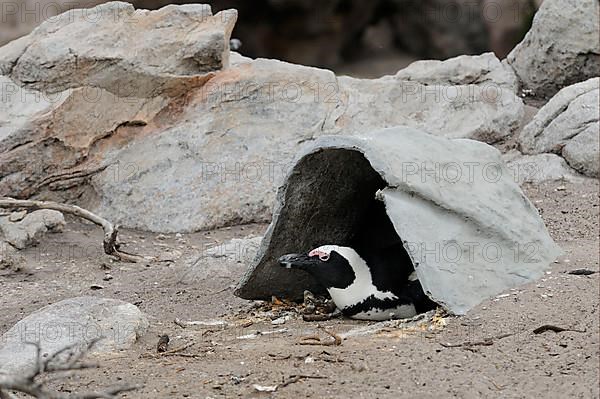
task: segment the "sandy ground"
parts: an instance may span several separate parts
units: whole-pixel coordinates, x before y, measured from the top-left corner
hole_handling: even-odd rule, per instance
[[[61,390],[77,391],[125,381],[144,385],[139,390],[122,396],[130,398],[206,398],[229,397],[256,398],[270,397],[369,398],[599,398],[599,274],[580,276],[564,273],[570,270],[584,268],[598,271],[598,182],[584,184],[556,183],[525,187],[525,191],[540,211],[552,235],[566,252],[543,279],[484,302],[463,317],[447,317],[443,328],[409,331],[391,328],[377,334],[347,338],[338,346],[300,345],[302,337],[317,334],[324,339],[328,336],[313,322],[305,322],[297,315],[281,325],[275,325],[256,308],[256,304],[232,296],[232,289],[245,267],[246,258],[208,279],[186,272],[188,266],[207,243],[217,245],[231,238],[263,233],[265,225],[251,225],[165,238],[146,232],[124,231],[122,237],[127,249],[149,255],[161,254],[165,261],[147,265],[112,262],[99,251],[101,232],[95,227],[75,222],[69,223],[65,232],[47,236],[37,247],[26,250],[27,268],[21,273],[0,272],[0,333],[4,333],[22,317],[50,303],[79,295],[93,295],[121,299],[135,304],[148,314],[151,325],[147,334],[130,350],[98,358],[101,368],[86,371],[53,384]],[[159,334],[169,334],[171,349],[193,342],[192,346],[173,356],[155,356]],[[182,320],[226,320],[232,327],[181,327],[173,322],[176,317]],[[368,324],[345,319],[336,319],[318,324],[338,333]],[[547,324],[578,330],[535,334],[532,330]],[[280,385],[274,393],[257,392],[253,384],[268,386]],[[270,332],[287,330],[248,338],[258,331]],[[103,289],[91,290],[92,284],[101,284]],[[110,281],[103,280],[108,272],[114,277]],[[451,347],[466,342],[477,344]]]

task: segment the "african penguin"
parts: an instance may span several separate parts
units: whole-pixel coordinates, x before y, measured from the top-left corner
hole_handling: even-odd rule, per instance
[[[345,316],[356,319],[367,320],[384,320],[396,318],[408,318],[425,311],[436,308],[436,304],[427,297],[424,293],[414,271],[409,275],[397,271],[401,269],[376,261],[368,263],[353,248],[334,245],[325,245],[317,248],[306,254],[290,254],[282,256],[279,261],[283,267],[302,270],[311,274],[329,293],[333,301]]]

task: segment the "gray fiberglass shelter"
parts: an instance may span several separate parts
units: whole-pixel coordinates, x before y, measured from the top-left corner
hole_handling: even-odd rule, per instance
[[[303,252],[324,244],[348,245],[359,240],[373,250],[396,240],[402,243],[426,293],[436,302],[454,314],[463,314],[481,301],[505,290],[539,278],[561,251],[550,237],[537,211],[515,182],[515,172],[504,165],[498,150],[484,143],[466,139],[450,139],[434,136],[412,128],[396,127],[370,133],[363,136],[323,136],[302,151],[278,192],[273,219],[254,261],[236,289],[236,295],[249,299],[269,298],[273,295],[299,299],[305,289],[316,291],[321,290],[310,276],[300,271],[281,268],[276,261],[282,254]]]

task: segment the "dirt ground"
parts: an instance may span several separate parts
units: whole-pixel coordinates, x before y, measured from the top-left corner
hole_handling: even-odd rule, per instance
[[[149,316],[150,329],[134,347],[124,352],[99,357],[100,368],[86,371],[53,384],[60,389],[74,392],[126,381],[143,385],[140,389],[122,396],[129,398],[214,398],[222,397],[275,398],[447,398],[599,398],[599,273],[586,276],[566,274],[570,270],[584,268],[599,271],[598,181],[583,184],[555,183],[525,187],[525,191],[541,213],[552,235],[565,252],[543,279],[484,302],[465,316],[445,318],[446,327],[411,331],[389,328],[377,334],[345,338],[340,346],[300,345],[302,337],[317,334],[324,339],[328,336],[313,322],[304,322],[298,314],[283,324],[275,325],[251,302],[234,297],[232,291],[248,260],[243,256],[228,269],[209,273],[210,278],[189,271],[189,265],[208,244],[216,246],[232,238],[264,233],[266,225],[246,225],[209,232],[164,237],[148,232],[124,231],[121,236],[127,250],[147,255],[160,255],[163,261],[149,264],[130,264],[111,261],[100,252],[101,231],[93,226],[71,221],[64,232],[47,236],[38,246],[26,250],[27,266],[23,272],[0,272],[0,333],[4,333],[16,322],[28,314],[48,304],[74,296],[93,295],[120,299],[136,304]],[[156,344],[160,333],[171,336],[170,348],[193,345],[173,356],[156,356]],[[337,334],[369,323],[342,319],[318,323]],[[229,322],[228,326],[197,326],[181,328],[175,320],[219,320]],[[578,330],[535,334],[532,330],[547,324]],[[254,385],[279,386],[275,392],[258,392]],[[94,283],[104,288],[92,290]]]

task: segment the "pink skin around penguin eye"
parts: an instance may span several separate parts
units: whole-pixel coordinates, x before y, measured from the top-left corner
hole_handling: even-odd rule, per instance
[[[329,254],[323,251],[321,251],[316,249],[309,252],[309,256],[318,256],[321,261],[327,261],[329,258]]]

